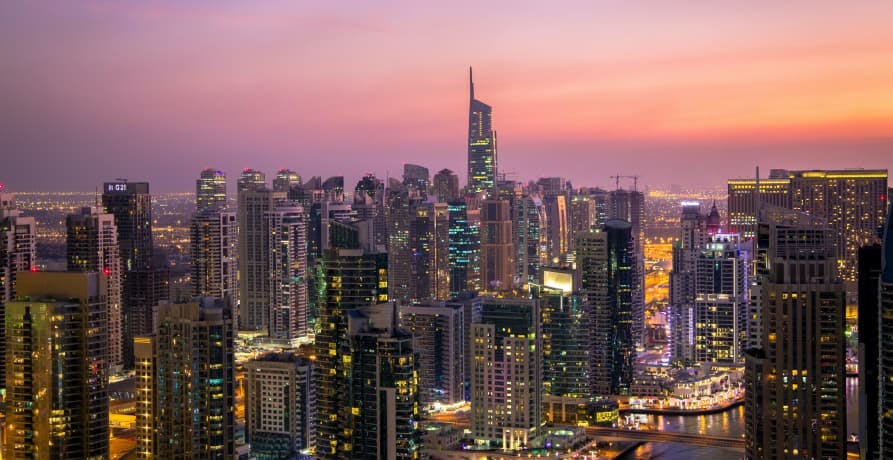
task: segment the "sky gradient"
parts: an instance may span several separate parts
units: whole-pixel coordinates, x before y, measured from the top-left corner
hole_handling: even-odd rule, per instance
[[[612,185],[609,174],[639,174],[640,184],[722,186],[726,179],[773,168],[893,167],[893,2],[748,2],[745,10],[740,2],[539,2],[526,5],[515,2],[351,2],[247,1],[61,2],[7,0],[0,9],[0,180],[12,191],[86,191],[117,177],[150,181],[153,191],[190,191],[201,168],[224,169],[233,181],[244,166],[264,170],[270,178],[278,168],[289,167],[306,177],[344,175],[350,188],[364,172],[399,177],[404,161],[429,167],[432,174],[445,166],[457,172],[465,185],[469,65],[474,66],[476,96],[494,107],[493,124],[498,133],[500,171],[522,181],[547,175],[568,177],[576,185]]]

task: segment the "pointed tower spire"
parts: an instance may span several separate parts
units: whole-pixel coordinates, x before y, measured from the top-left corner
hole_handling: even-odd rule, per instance
[[[474,92],[473,77],[473,73],[471,65],[469,68],[469,74],[470,94],[470,100],[474,100]]]

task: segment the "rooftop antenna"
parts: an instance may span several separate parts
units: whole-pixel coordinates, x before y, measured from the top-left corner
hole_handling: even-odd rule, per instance
[[[471,65],[469,68],[469,81],[470,95],[470,99],[473,100],[474,98],[473,74],[473,73]]]

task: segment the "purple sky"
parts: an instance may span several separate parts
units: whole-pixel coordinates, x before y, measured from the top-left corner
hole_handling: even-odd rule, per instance
[[[748,2],[747,10],[735,2],[562,2],[560,7],[541,2],[442,2],[437,6],[406,2],[191,1],[120,2],[116,1],[58,2],[7,0],[0,8],[0,180],[11,190],[93,190],[100,182],[118,177],[150,181],[154,191],[190,191],[201,168],[224,169],[232,180],[247,165],[272,175],[283,166],[308,176],[345,174],[350,188],[363,172],[399,176],[404,162],[455,170],[466,181],[467,66],[474,65],[477,96],[494,107],[494,126],[499,133],[500,169],[518,180],[561,175],[580,185],[610,185],[614,173],[641,175],[640,184],[722,186],[727,178],[750,175],[755,168],[893,167],[893,2]]]

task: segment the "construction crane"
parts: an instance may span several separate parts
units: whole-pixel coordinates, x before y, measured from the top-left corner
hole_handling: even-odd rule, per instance
[[[633,179],[634,182],[633,191],[637,191],[637,183],[639,176],[637,175],[620,175],[619,174],[615,175],[609,176],[610,178],[615,179],[616,187],[616,189],[620,190],[620,186],[619,183],[621,178],[629,178]]]

